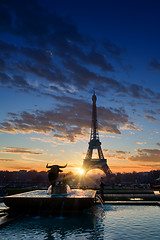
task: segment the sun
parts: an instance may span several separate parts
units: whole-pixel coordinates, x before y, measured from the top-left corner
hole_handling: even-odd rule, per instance
[[[84,169],[81,168],[79,171],[79,174],[82,175],[84,174]]]

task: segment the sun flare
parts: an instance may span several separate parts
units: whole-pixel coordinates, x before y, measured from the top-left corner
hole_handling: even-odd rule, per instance
[[[79,171],[79,174],[82,175],[84,174],[84,169],[81,168]]]

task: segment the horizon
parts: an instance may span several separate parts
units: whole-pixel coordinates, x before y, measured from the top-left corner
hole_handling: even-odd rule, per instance
[[[89,171],[88,171],[86,175],[88,176],[92,175],[90,176],[98,176],[96,175],[102,176],[103,174],[104,178],[106,176],[104,172],[101,170],[97,169],[93,169]],[[160,170],[153,170],[149,171],[139,172],[132,171],[134,172],[118,172],[110,173],[114,175],[120,174],[124,175],[122,174],[140,174],[154,172],[154,171],[156,172],[160,171]],[[48,173],[47,172],[46,170],[38,171],[34,169],[28,170],[23,169],[19,170],[10,171],[6,170],[0,170],[0,172],[19,172],[24,171],[28,173],[29,172],[35,172],[39,173],[44,172]],[[65,170],[61,173],[60,174],[60,175],[69,174],[67,173],[72,173],[74,175],[79,176],[79,171],[75,172],[75,173],[71,171],[65,171]],[[96,173],[92,173],[92,171],[94,172]]]
[[[160,35],[158,31],[160,22],[159,10],[160,2],[130,0],[132,1],[120,0],[92,2],[90,0],[84,1],[62,1],[54,3],[50,0],[34,0],[30,3],[9,0],[0,2],[1,15],[0,60],[0,99],[1,105],[0,128],[0,171],[12,171],[27,170],[46,171],[46,163],[64,165],[68,163],[66,170],[78,173],[83,163],[88,147],[92,115],[92,96],[94,89],[97,97],[97,115],[99,136],[103,153],[109,167],[113,173],[134,172],[149,172],[153,170],[160,170],[160,144],[159,135],[160,109],[159,105],[160,97],[160,45]]]

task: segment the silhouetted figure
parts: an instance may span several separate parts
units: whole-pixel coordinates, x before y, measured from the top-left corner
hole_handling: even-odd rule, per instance
[[[55,187],[57,179],[58,179],[59,173],[60,172],[64,172],[59,168],[64,168],[68,165],[67,164],[64,166],[54,165],[48,166],[48,164],[47,162],[46,168],[50,168],[50,170],[48,170],[48,178],[52,186],[52,193],[53,191],[53,187]]]

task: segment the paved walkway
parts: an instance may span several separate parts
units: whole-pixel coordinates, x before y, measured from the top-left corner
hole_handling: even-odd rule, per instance
[[[129,200],[131,201],[104,201],[104,204],[114,204],[115,206],[115,204],[119,205],[117,204],[122,205],[156,205],[160,206],[160,202],[156,201],[147,201],[137,200],[139,201],[133,200],[134,201]]]

